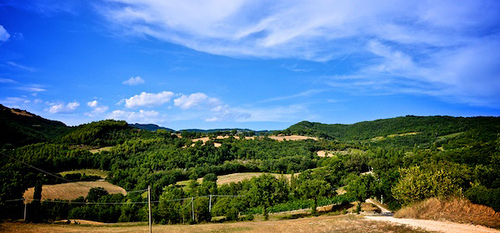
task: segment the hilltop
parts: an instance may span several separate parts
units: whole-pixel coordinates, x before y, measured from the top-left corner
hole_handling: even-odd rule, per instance
[[[49,120],[24,110],[6,107],[0,104],[0,148],[3,146],[17,146],[47,141],[55,137],[62,135],[68,131],[69,127],[59,121]]]

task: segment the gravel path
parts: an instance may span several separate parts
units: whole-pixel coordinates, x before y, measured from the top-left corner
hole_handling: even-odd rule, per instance
[[[431,231],[435,231],[447,233],[500,233],[500,230],[489,228],[482,226],[466,224],[455,223],[451,222],[444,222],[431,220],[409,219],[401,219],[392,217],[380,216],[365,216],[366,219],[378,221],[393,222],[391,223],[410,225],[408,226],[416,227]]]

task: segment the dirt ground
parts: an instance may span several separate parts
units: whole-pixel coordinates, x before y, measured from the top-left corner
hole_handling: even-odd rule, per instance
[[[415,229],[402,225],[396,225],[388,222],[367,220],[362,217],[350,215],[342,216],[323,216],[289,220],[273,221],[261,221],[226,223],[221,223],[190,225],[153,225],[153,232],[186,233],[213,233],[217,232],[221,233],[230,232],[255,233],[262,233],[275,232],[280,233],[285,232],[289,233],[316,232],[320,233],[327,232],[352,233],[350,232],[375,233],[385,233],[389,232],[396,233],[418,233],[429,232],[424,230]],[[123,224],[85,225],[41,224],[3,223],[0,226],[0,232],[10,233],[17,232],[35,233],[66,232],[107,233],[114,232],[125,233],[148,232],[149,228],[146,224],[134,225],[129,223]]]
[[[466,224],[462,224],[450,222],[438,221],[429,220],[413,219],[402,219],[390,217],[382,216],[366,216],[366,219],[372,221],[380,221],[406,225],[414,227],[417,227],[431,231],[434,231],[448,233],[500,233],[500,230],[489,228],[482,226]]]

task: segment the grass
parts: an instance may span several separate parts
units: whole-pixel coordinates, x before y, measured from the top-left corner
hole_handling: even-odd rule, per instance
[[[126,191],[122,188],[105,181],[90,181],[86,182],[75,182],[59,184],[51,185],[42,185],[42,200],[46,200],[49,199],[53,200],[57,199],[62,200],[73,200],[81,196],[86,197],[89,190],[93,187],[103,187],[111,194],[122,193],[120,194],[126,195]],[[26,199],[31,200],[34,192],[34,188],[32,187],[25,192],[23,196]]]
[[[98,176],[104,179],[105,178],[108,176],[108,171],[101,170],[97,169],[77,169],[79,170],[66,171],[58,173],[63,176],[67,174],[74,174],[76,173],[85,174],[89,176]]]
[[[387,232],[400,233],[422,233],[427,231],[420,230],[401,225],[392,224],[384,222],[366,220],[361,217],[349,215],[341,216],[325,216],[276,221],[257,221],[245,222],[223,223],[216,223],[192,225],[153,225],[153,232],[190,233],[222,233],[243,232],[241,233],[288,232],[292,233],[301,232],[328,232],[349,233],[353,232],[374,233],[383,233]],[[20,232],[32,233],[33,232],[45,233],[52,232],[76,232],[99,233],[121,232],[122,233],[148,232],[148,225],[142,225],[113,224],[93,225],[78,225],[48,224],[3,223],[0,227],[0,231],[5,233]]]
[[[477,225],[481,225],[494,228],[500,228],[500,213],[496,212],[490,207],[471,203],[469,200],[462,198],[441,199],[435,198],[431,198],[415,204],[411,206],[403,208],[395,213],[394,217],[401,218],[427,219],[434,220],[445,220],[460,223],[465,223]]]

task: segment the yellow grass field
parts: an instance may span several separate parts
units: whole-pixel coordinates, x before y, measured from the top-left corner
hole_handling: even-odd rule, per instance
[[[332,156],[340,154],[340,155],[351,154],[361,154],[365,153],[364,151],[357,149],[348,148],[348,149],[340,151],[329,151],[323,150],[317,151],[317,155],[320,157],[332,157]]]
[[[99,153],[102,151],[110,151],[112,147],[113,146],[107,146],[109,147],[105,147],[94,149],[89,150],[89,152],[94,153],[92,154]]]
[[[252,177],[259,176],[265,173],[261,172],[246,172],[244,173],[235,173],[224,175],[222,175],[218,176],[217,185],[220,186],[224,184],[228,184],[232,182],[238,182],[247,179],[251,179]],[[188,185],[189,181],[190,180],[186,181],[181,181],[176,183],[179,185],[184,185],[184,186]],[[278,178],[282,175],[281,174],[273,173],[268,173]],[[288,179],[290,179],[291,175],[292,174],[282,174]],[[202,178],[200,178],[197,180],[200,184],[202,182]]]
[[[305,232],[318,233],[328,232],[349,233],[353,232],[372,233],[383,233],[387,232],[398,233],[422,233],[427,231],[413,229],[409,227],[377,221],[371,221],[359,216],[346,215],[340,216],[327,216],[313,217],[289,220],[267,221],[238,222],[230,223],[216,223],[192,225],[154,225],[152,230],[156,233],[168,232],[171,233],[231,233],[235,232],[248,233],[267,233],[271,232],[282,233],[294,233]],[[103,233],[119,232],[124,233],[149,232],[149,227],[143,223],[133,225],[129,223],[119,224],[82,225],[52,224],[34,224],[12,223],[2,223],[0,226],[0,231],[6,233],[22,232],[29,233],[70,232]]]
[[[126,196],[126,190],[120,187],[105,181],[90,181],[86,182],[76,182],[60,184],[50,185],[43,185],[42,190],[42,200],[45,200],[49,199],[53,200],[57,199],[64,200],[73,200],[81,196],[86,197],[89,191],[93,187],[102,187],[107,190],[111,194],[116,194],[120,193]],[[27,190],[23,196],[29,203],[33,197],[34,189],[33,187]]]
[[[58,173],[63,176],[67,174],[74,174],[76,173],[85,174],[89,176],[91,175],[98,176],[102,178],[106,178],[108,173],[107,171],[96,169],[77,169],[79,170],[66,171]]]

